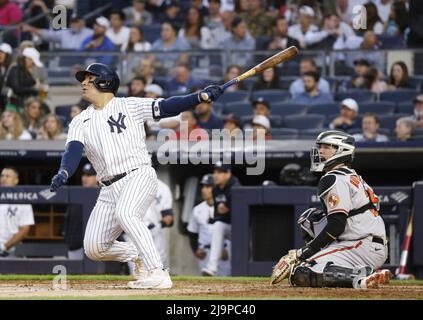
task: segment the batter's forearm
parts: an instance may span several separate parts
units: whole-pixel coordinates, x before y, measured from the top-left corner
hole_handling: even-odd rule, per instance
[[[71,141],[66,145],[66,149],[63,156],[61,161],[60,170],[64,170],[68,173],[68,178],[72,176],[75,172],[77,168],[82,157],[83,149],[83,145],[81,142],[77,141]]]
[[[20,227],[18,233],[14,234],[11,239],[8,240],[5,244],[5,249],[8,250],[9,250],[22,241],[28,234],[30,227],[31,226],[22,226],[24,227]]]
[[[181,96],[175,96],[159,101],[160,115],[158,118],[164,118],[176,116],[185,111],[189,110],[193,108],[201,102],[200,98],[198,93],[192,93],[192,94]]]

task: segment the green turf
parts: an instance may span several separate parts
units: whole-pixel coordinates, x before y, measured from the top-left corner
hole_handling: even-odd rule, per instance
[[[268,277],[216,277],[210,278],[198,276],[172,276],[172,280],[181,281],[208,281],[211,279],[214,281],[241,281],[246,280],[253,281],[268,280]],[[123,275],[67,275],[67,280],[86,280],[109,281],[127,281],[133,279],[129,276]],[[58,275],[27,275],[13,274],[1,275],[0,273],[0,281],[3,280],[52,280]]]

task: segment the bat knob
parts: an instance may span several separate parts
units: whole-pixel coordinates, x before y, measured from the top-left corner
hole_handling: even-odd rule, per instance
[[[209,95],[207,93],[203,92],[201,92],[200,95],[201,100],[204,102],[208,102],[210,99],[209,100]]]

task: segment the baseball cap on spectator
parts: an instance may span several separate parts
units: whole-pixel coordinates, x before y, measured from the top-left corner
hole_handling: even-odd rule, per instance
[[[214,170],[222,171],[223,172],[227,172],[231,170],[231,166],[230,164],[226,164],[221,161],[217,161],[214,166]]]
[[[418,103],[419,102],[423,103],[423,94],[419,94],[421,95],[416,96],[413,100],[414,103]]]
[[[34,64],[38,67],[42,67],[43,65],[41,61],[40,60],[40,54],[37,49],[29,47],[23,50],[22,55],[32,60]]]
[[[159,85],[155,84],[150,84],[146,86],[144,90],[145,90],[146,93],[152,93],[158,96],[163,96],[163,90]]]
[[[344,99],[341,103],[341,107],[343,106],[358,113],[359,109],[357,102],[354,99],[350,98],[346,98],[348,99]]]
[[[266,106],[267,108],[267,109],[271,110],[271,108],[269,102],[267,101],[262,97],[258,97],[254,102],[253,100],[253,108],[255,108],[257,104],[262,104]]]
[[[2,43],[0,46],[0,51],[5,53],[9,55],[11,55],[13,50],[12,51],[12,47],[7,43]]]
[[[214,185],[214,181],[213,176],[212,174],[205,174],[202,178],[200,182],[201,185],[212,186]]]
[[[102,16],[96,18],[95,23],[107,29],[110,27],[110,23],[109,21],[106,17]]]
[[[301,14],[308,15],[312,17],[316,16],[315,15],[314,9],[312,7],[304,5],[300,7],[299,12]]]
[[[82,174],[84,175],[95,176],[96,174],[96,172],[93,167],[90,163],[88,163],[84,165],[82,169]]]
[[[369,67],[370,67],[370,64],[368,60],[364,59],[356,59],[358,60],[354,60],[353,64],[356,65],[363,65]]]
[[[231,122],[233,123],[239,127],[240,127],[240,122],[239,120],[234,113],[231,113],[229,114],[223,119],[225,124],[227,122]]]
[[[258,125],[268,130],[270,129],[270,122],[268,118],[266,116],[262,115],[255,115],[252,121],[253,126],[254,125]]]

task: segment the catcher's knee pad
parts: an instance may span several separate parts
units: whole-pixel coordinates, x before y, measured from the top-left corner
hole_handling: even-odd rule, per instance
[[[292,272],[289,279],[289,283],[293,286],[304,287],[322,287],[322,274],[320,274],[315,272],[311,269],[309,267],[300,265],[300,266],[295,267]]]
[[[357,280],[362,277],[365,277],[373,273],[373,269],[369,267],[355,268],[349,268],[336,265],[332,264],[333,263],[328,263],[323,270],[323,286],[328,287],[343,287],[352,288],[354,280]]]

